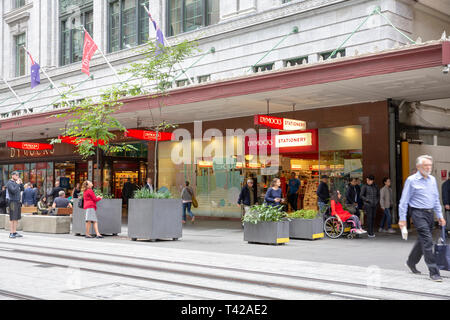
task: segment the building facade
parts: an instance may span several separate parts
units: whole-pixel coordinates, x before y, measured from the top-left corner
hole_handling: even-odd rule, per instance
[[[229,167],[216,166],[214,157],[194,157],[193,164],[175,165],[170,157],[176,142],[161,142],[156,159],[158,187],[166,187],[177,195],[184,180],[192,181],[199,197],[201,214],[225,217],[238,217],[240,213],[235,203],[236,194],[246,177],[253,175],[264,192],[271,178],[293,171],[303,177],[301,205],[309,202],[308,186],[316,182],[320,173],[333,175],[333,186],[341,189],[351,175],[375,174],[379,185],[384,175],[401,182],[397,175],[402,163],[399,147],[404,129],[400,124],[412,102],[433,108],[439,100],[441,118],[448,117],[448,78],[440,71],[449,63],[448,40],[444,32],[450,29],[450,8],[440,1],[378,0],[144,0],[4,1],[0,4],[1,21],[0,74],[6,81],[0,85],[0,147],[5,148],[0,159],[4,180],[12,169],[22,169],[38,182],[38,170],[45,170],[45,185],[49,189],[58,177],[68,176],[71,184],[91,176],[89,160],[73,159],[73,153],[49,155],[41,162],[23,155],[18,159],[4,143],[8,141],[24,141],[57,137],[65,126],[63,121],[48,117],[62,111],[59,93],[41,73],[41,85],[30,90],[30,60],[21,47],[25,46],[61,91],[65,84],[73,85],[80,98],[100,96],[101,90],[119,81],[98,52],[91,62],[91,78],[80,72],[83,41],[83,25],[117,71],[142,58],[139,52],[148,38],[155,39],[155,31],[143,6],[148,7],[170,45],[187,39],[199,41],[199,52],[185,61],[177,77],[173,79],[172,89],[163,109],[158,111],[158,103],[148,97],[128,98],[117,117],[128,128],[147,128],[163,120],[174,123],[194,135],[194,122],[203,121],[202,135],[209,129],[215,128],[223,134],[230,128],[255,129],[253,115],[263,114],[307,121],[307,130],[317,130],[317,144],[315,152],[290,152],[279,155],[278,172],[266,172],[264,159],[249,160],[251,155]],[[118,196],[122,180],[130,177],[141,185],[146,175],[152,176],[155,156],[154,145],[144,143],[141,154],[106,156],[101,185]],[[142,79],[131,78],[129,83],[141,83]],[[205,149],[210,142],[202,141]],[[130,141],[142,145],[143,141]]]

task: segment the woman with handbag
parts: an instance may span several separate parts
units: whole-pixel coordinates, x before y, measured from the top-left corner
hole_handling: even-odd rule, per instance
[[[195,199],[194,190],[189,185],[189,181],[185,181],[185,186],[181,192],[181,196],[183,204],[183,214],[182,223],[185,224],[186,222],[186,209],[191,217],[191,223],[194,223],[195,219],[195,217],[191,210],[191,207],[193,203],[193,199]]]
[[[86,229],[85,238],[94,238],[90,235],[91,223],[92,221],[96,234],[96,238],[104,238],[99,232],[98,227],[98,222],[96,212],[97,208],[96,203],[102,199],[102,197],[97,197],[92,189],[93,185],[91,181],[85,181],[82,186],[83,198],[83,207],[86,211],[86,218],[85,216],[86,224]]]

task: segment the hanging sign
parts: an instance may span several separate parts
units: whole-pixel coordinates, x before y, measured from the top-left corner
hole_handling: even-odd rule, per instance
[[[302,130],[306,130],[306,123],[307,122],[293,119],[282,118],[263,115],[254,115],[254,124],[264,126],[269,128],[287,131]]]
[[[77,145],[87,140],[92,144],[92,142],[94,140],[90,139],[82,138],[77,140],[77,137],[65,136],[59,136],[58,139],[60,139],[62,143],[72,144],[73,145]],[[100,139],[98,141],[99,146],[100,145],[105,145],[105,141]],[[95,142],[93,143],[96,147],[97,146],[97,142]]]
[[[265,151],[268,156],[276,151],[280,154],[286,153],[317,152],[318,150],[318,129],[315,129],[303,131],[286,133],[281,133],[277,135],[269,134],[266,136],[245,136],[245,154],[247,155],[254,154],[252,155],[261,154],[261,151]]]
[[[127,137],[132,137],[143,140],[152,141],[168,141],[172,140],[172,133],[166,132],[158,132],[146,130],[130,129],[126,131],[124,135]]]
[[[53,145],[49,144],[42,143],[22,142],[11,141],[7,141],[7,147],[12,148],[23,150],[31,150],[29,151],[36,150],[36,151],[43,150],[53,150]]]

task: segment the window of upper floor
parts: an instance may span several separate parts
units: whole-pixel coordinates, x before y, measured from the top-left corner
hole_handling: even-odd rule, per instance
[[[254,73],[267,71],[272,70],[273,70],[274,64],[275,63],[267,63],[269,64],[265,64],[254,66],[253,67],[253,71]]]
[[[167,0],[167,14],[168,20],[167,35],[172,36],[197,29],[206,26],[218,23],[220,18],[219,13],[219,0]]]
[[[304,57],[299,57],[295,58],[287,59],[283,61],[283,66],[286,67],[294,66],[303,64],[307,64],[308,62],[308,56],[302,56]]]
[[[18,8],[25,6],[26,2],[26,0],[13,0],[12,7],[13,8],[15,9]]]
[[[148,8],[149,4],[149,0],[108,0],[109,19],[108,24],[108,52],[114,52],[133,47],[147,42],[149,37],[149,16],[145,10],[144,5]]]
[[[345,57],[345,49],[340,49],[335,53],[331,59],[342,57]],[[327,60],[331,55],[334,51],[335,50],[327,52],[321,53],[319,54],[319,58],[321,58],[323,60]]]
[[[93,36],[93,0],[80,0],[76,1],[78,5],[74,11],[71,4],[75,1],[61,0],[59,1],[60,41],[60,65],[65,65],[76,62],[81,61],[82,59],[84,40],[84,33],[81,27],[82,25],[88,31],[91,36]]]
[[[14,40],[15,60],[15,76],[17,77],[22,76],[26,74],[26,52],[23,47],[26,46],[26,35],[27,34],[24,33],[14,36]]]

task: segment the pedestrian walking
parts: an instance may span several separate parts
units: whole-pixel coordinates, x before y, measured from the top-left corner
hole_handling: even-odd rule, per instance
[[[378,231],[381,232],[396,233],[391,227],[392,219],[391,211],[393,206],[393,195],[392,190],[390,186],[392,181],[388,178],[386,176],[383,180],[383,186],[380,191],[380,206],[384,213],[381,222],[380,227]],[[386,222],[386,229],[383,228]]]
[[[288,183],[288,187],[287,194],[289,204],[290,204],[293,211],[297,211],[298,207],[297,208],[298,199],[301,183],[299,179],[296,176],[295,172],[291,172],[291,177]]]
[[[319,213],[324,214],[327,208],[328,203],[330,198],[330,194],[328,184],[328,176],[326,175],[322,175],[321,177],[321,181],[316,192],[318,199]]]
[[[399,224],[400,228],[405,228],[407,211],[409,206],[411,210],[411,215],[413,222],[418,234],[418,238],[411,251],[407,260],[406,264],[414,274],[421,274],[415,267],[423,255],[428,268],[431,280],[441,282],[442,278],[433,253],[433,247],[432,232],[434,224],[434,213],[438,217],[440,226],[444,227],[446,223],[445,219],[443,218],[436,179],[431,175],[433,162],[432,156],[422,155],[416,159],[417,172],[407,178],[404,185],[399,206]]]
[[[267,191],[265,197],[265,203],[271,206],[279,206],[283,205],[285,201],[283,197],[282,198],[281,180],[278,178],[274,178],[271,183],[270,187]]]
[[[34,206],[36,201],[35,199],[36,197],[35,192],[32,188],[30,183],[26,183],[24,186],[24,190],[22,194],[22,205],[26,207],[30,207]]]
[[[127,206],[128,208],[128,200],[133,197],[134,191],[134,186],[132,182],[131,183],[131,178],[129,178],[128,177],[127,182],[124,183],[122,190],[122,197],[124,202]]]
[[[445,212],[445,218],[447,222],[447,227],[446,225],[447,232],[450,231],[450,225],[449,227],[450,217],[450,173],[449,171],[447,180],[443,183],[441,193],[442,191],[442,201],[444,206]]]
[[[242,188],[237,202],[239,206],[242,206],[244,210],[244,215],[248,213],[252,205],[256,204],[257,200],[254,195],[254,188],[255,188],[253,179],[249,178],[248,180],[247,178],[247,184]]]
[[[86,210],[85,217],[86,225],[86,229],[85,238],[94,238],[90,235],[91,223],[92,223],[96,234],[96,238],[104,238],[99,232],[98,227],[98,221],[96,213],[97,209],[96,203],[102,199],[102,197],[97,197],[92,189],[94,185],[88,180],[83,183],[82,187],[83,197],[83,209]]]
[[[360,196],[363,201],[364,209],[367,219],[367,225],[368,237],[373,238],[375,237],[374,228],[376,213],[377,206],[379,202],[380,197],[378,188],[374,182],[375,178],[373,175],[369,175],[366,180],[366,184],[361,188],[361,192]]]
[[[185,186],[182,190],[181,194],[182,202],[182,223],[185,224],[186,222],[186,211],[188,212],[191,217],[191,223],[194,223],[195,219],[195,217],[191,210],[194,195],[194,191],[192,187],[189,186],[189,181],[185,181]]]
[[[22,180],[21,180],[17,171],[13,171],[11,175],[11,180],[9,180],[6,186],[7,192],[7,199],[9,209],[10,221],[10,233],[9,238],[13,238],[22,237],[16,230],[17,228],[18,222],[21,218],[21,203],[20,201]]]

